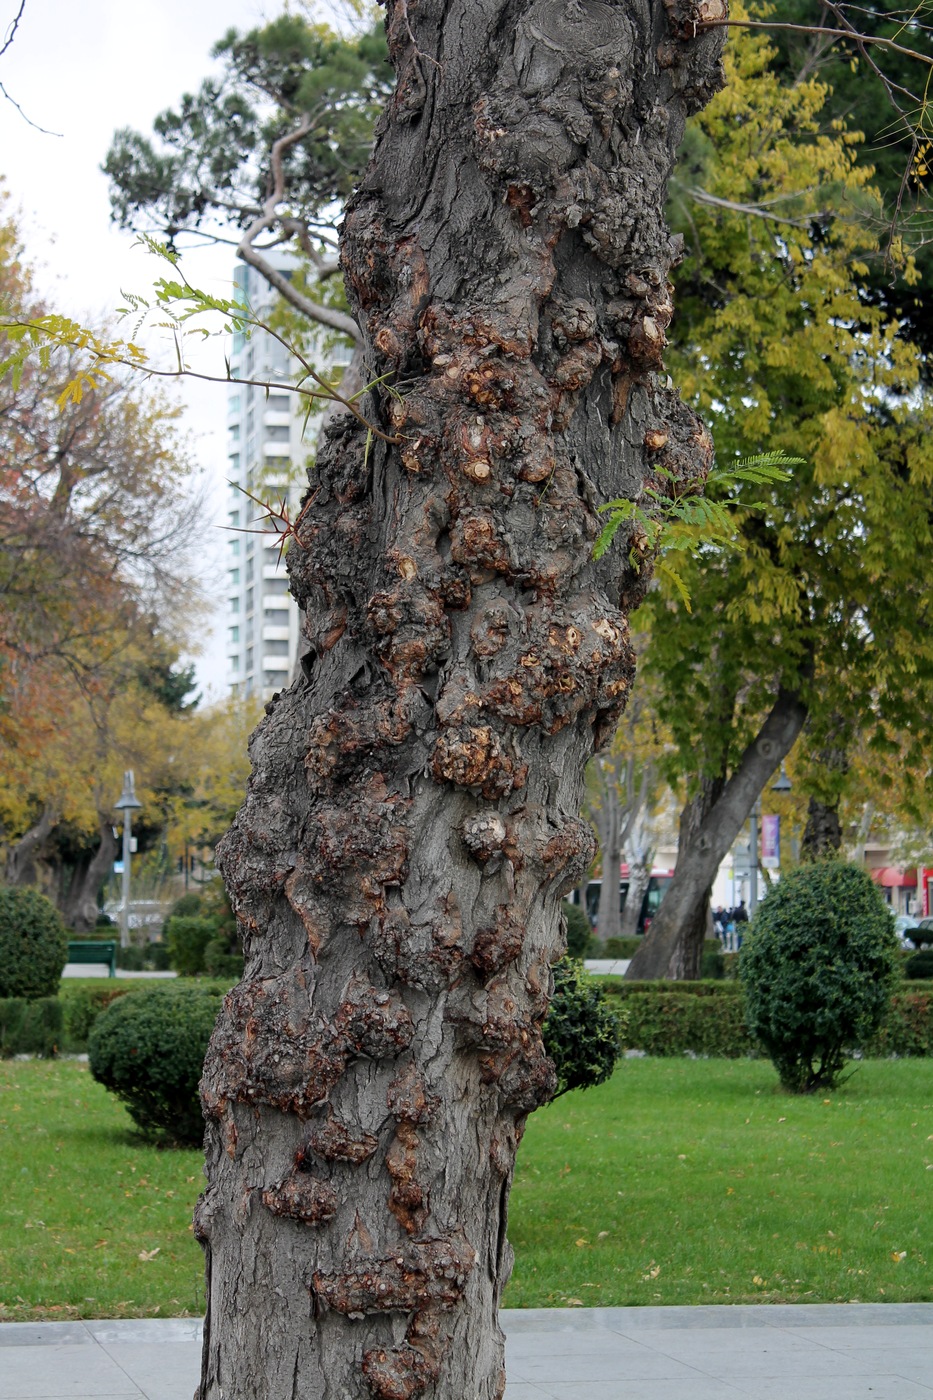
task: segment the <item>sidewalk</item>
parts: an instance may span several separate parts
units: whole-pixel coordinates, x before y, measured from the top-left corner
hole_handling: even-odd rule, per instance
[[[933,1398],[933,1303],[929,1304],[694,1307],[526,1310],[504,1310],[509,1378],[505,1400],[920,1400]],[[194,1320],[0,1324],[0,1400],[191,1400],[198,1376],[200,1324]],[[229,1397],[233,1400],[262,1400],[258,1397]]]

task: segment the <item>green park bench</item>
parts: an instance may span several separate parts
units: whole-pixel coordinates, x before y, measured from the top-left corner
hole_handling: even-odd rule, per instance
[[[115,977],[116,969],[116,954],[117,944],[115,940],[101,940],[99,941],[69,941],[67,960],[68,964],[94,964],[107,963],[109,967],[109,977]]]

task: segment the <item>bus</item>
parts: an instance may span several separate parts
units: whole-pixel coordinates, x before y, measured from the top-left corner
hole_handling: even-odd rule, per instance
[[[642,935],[648,929],[662,901],[673,876],[673,870],[653,870],[643,898],[637,926],[637,934]],[[598,878],[587,883],[585,894],[585,911],[597,937],[601,936],[597,924],[597,919],[602,880]],[[626,903],[630,884],[627,864],[622,864],[619,885],[619,907],[621,915]],[[568,897],[572,903],[580,903],[580,892],[578,888]]]

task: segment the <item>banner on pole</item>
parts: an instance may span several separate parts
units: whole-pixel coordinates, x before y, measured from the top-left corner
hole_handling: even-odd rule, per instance
[[[778,869],[780,865],[780,815],[763,815],[761,819],[761,846],[762,866],[766,869]]]

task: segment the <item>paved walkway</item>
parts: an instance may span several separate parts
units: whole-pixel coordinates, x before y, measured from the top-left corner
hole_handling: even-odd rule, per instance
[[[920,1400],[933,1398],[933,1304],[895,1304],[508,1310],[501,1315],[508,1340],[508,1400]],[[194,1320],[122,1321],[0,1324],[0,1400],[191,1400],[198,1374],[200,1324]],[[229,1397],[233,1400],[262,1400],[258,1397]]]

